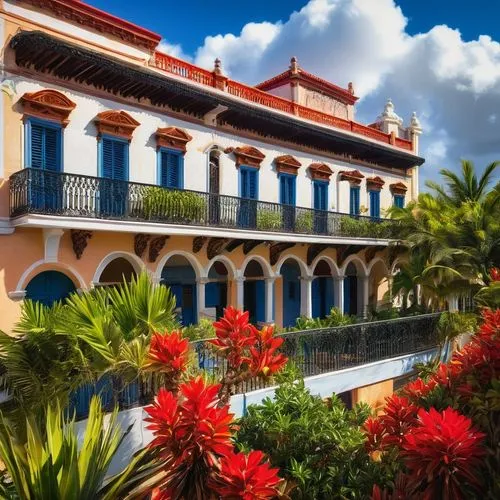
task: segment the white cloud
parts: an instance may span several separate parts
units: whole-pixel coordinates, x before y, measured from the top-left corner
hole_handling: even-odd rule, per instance
[[[196,53],[195,62],[210,69],[216,56],[222,59],[224,71],[232,77],[250,83],[257,83],[285,70],[292,56],[297,56],[300,64],[307,70],[340,85],[353,81],[357,94],[362,98],[357,107],[357,120],[370,123],[380,112],[387,97],[392,97],[398,114],[406,119],[416,110],[425,129],[421,141],[421,154],[427,157],[427,163],[422,170],[422,178],[436,177],[438,167],[456,168],[461,157],[476,159],[478,163],[499,154],[498,129],[496,125],[497,111],[500,107],[500,44],[486,34],[473,41],[464,41],[459,31],[444,25],[435,26],[428,32],[410,36],[406,31],[407,19],[393,0],[312,0],[299,11],[292,13],[285,23],[248,23],[239,35],[223,34],[208,37]]]

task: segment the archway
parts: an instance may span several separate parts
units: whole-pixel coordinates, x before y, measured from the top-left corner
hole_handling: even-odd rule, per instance
[[[281,266],[280,271],[282,278],[282,292],[283,296],[282,300],[283,314],[283,327],[294,326],[301,313],[301,291],[300,282],[301,270],[296,260],[288,258]]]
[[[133,278],[137,276],[136,270],[129,260],[123,257],[117,257],[109,262],[102,271],[98,279],[98,286],[114,286],[123,283],[123,281],[130,282]]]
[[[266,296],[264,273],[262,265],[256,260],[252,259],[248,263],[245,268],[244,273],[245,280],[244,285],[244,298],[243,305],[245,311],[249,311],[250,315],[250,322],[254,323],[263,322],[265,321],[265,306]]]
[[[387,267],[382,259],[373,260],[369,270],[369,286],[368,303],[370,311],[376,311],[381,308],[386,308],[391,306],[391,301],[388,293],[389,289],[388,272]]]
[[[66,299],[70,294],[76,290],[74,283],[69,277],[62,273],[57,271],[43,271],[30,280],[26,287],[26,298],[35,301],[40,302],[45,305],[50,306],[57,301]]]
[[[194,269],[186,257],[179,255],[172,255],[165,263],[162,269],[161,276],[161,283],[169,287],[176,299],[176,310],[179,320],[183,326],[186,326],[197,323],[197,293],[196,274]]]
[[[332,269],[326,260],[322,259],[315,266],[313,274],[314,278],[312,284],[312,315],[316,318],[324,318],[327,316],[334,305],[334,299],[333,276]]]
[[[228,286],[228,281],[229,271],[225,264],[221,261],[215,261],[211,266],[208,273],[208,281],[205,286],[205,314],[214,318],[215,319],[222,317],[224,308],[228,305],[228,295],[229,291]]]
[[[344,314],[352,315],[356,315],[360,312],[358,306],[358,275],[356,267],[353,262],[350,262],[347,267],[345,271],[344,286]]]

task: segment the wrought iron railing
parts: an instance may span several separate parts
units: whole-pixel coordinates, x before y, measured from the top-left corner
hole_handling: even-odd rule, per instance
[[[436,313],[389,320],[369,322],[331,328],[299,331],[282,334],[284,342],[279,350],[300,368],[305,377],[327,373],[435,348],[438,344],[438,322],[441,313]],[[79,389],[73,396],[70,409],[76,411],[78,418],[86,418],[91,395],[99,393],[104,404],[112,407],[116,399],[122,409],[150,403],[159,387],[158,382],[151,378],[125,386],[117,397],[113,398],[113,380],[109,377],[101,380],[96,384]],[[199,368],[219,379],[223,377],[227,370],[227,363],[205,339],[191,343],[195,363]],[[268,386],[272,382],[256,378],[242,383],[234,389],[236,393],[245,393]]]
[[[30,214],[54,215],[100,219],[110,219],[240,229],[259,231],[337,236],[394,239],[399,237],[400,227],[397,221],[350,215],[337,212],[326,211],[204,192],[172,189],[151,185],[66,173],[60,173],[38,169],[26,168],[13,174],[10,178],[10,213],[12,217]]]

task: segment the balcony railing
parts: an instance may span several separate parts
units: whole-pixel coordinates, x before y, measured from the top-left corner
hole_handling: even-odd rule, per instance
[[[439,342],[437,329],[440,313],[436,313],[382,321],[378,321],[324,329],[299,331],[283,334],[284,342],[279,350],[296,364],[305,377],[317,375],[420,352],[435,348]],[[90,385],[80,388],[72,397],[71,408],[75,410],[79,419],[87,417],[90,400],[93,394],[100,394],[104,404],[111,408],[116,400],[122,409],[150,403],[160,386],[157,380],[150,377],[123,387],[116,379],[107,376],[102,378],[94,385]],[[199,368],[219,379],[226,375],[227,363],[205,339],[190,344]],[[244,382],[234,388],[235,393],[244,393],[263,388],[269,385],[269,381],[255,378]]]
[[[182,225],[203,226],[270,232],[322,235],[340,237],[353,237],[393,239],[398,237],[400,226],[396,221],[344,214],[210,193],[172,189],[151,185],[35,169],[26,168],[10,176],[10,217],[34,214],[120,220]]]

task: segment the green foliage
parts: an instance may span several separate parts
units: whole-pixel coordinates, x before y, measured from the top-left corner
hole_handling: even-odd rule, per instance
[[[205,318],[201,318],[197,325],[191,325],[182,329],[183,337],[193,341],[204,339],[215,338],[215,329],[211,320]]]
[[[188,222],[203,222],[206,218],[207,210],[207,204],[204,197],[196,193],[188,191],[167,189],[160,187],[147,187],[144,192],[143,201],[144,214],[149,219],[165,219],[177,222],[183,221]]]
[[[491,281],[488,286],[482,287],[474,297],[474,301],[480,306],[484,307],[488,307],[492,309],[500,308],[500,281]]]
[[[354,316],[344,315],[337,307],[333,307],[325,318],[310,318],[306,316],[301,316],[297,318],[295,326],[287,329],[287,331],[298,331],[325,328],[333,328],[333,327],[349,325],[355,323],[358,319]]]
[[[313,230],[313,211],[308,211],[306,212],[302,212],[298,214],[295,220],[295,228],[298,232],[311,233]]]
[[[27,419],[27,441],[18,441],[9,423],[2,417],[0,428],[0,455],[5,466],[8,480],[0,483],[0,497],[7,499],[54,500],[110,500],[123,497],[141,483],[144,470],[154,471],[153,461],[148,465],[141,464],[147,452],[145,451],[136,456],[121,474],[112,478],[104,486],[106,474],[112,459],[126,434],[121,432],[117,420],[117,409],[110,415],[109,421],[104,424],[105,415],[98,398],[94,397],[91,402],[89,415],[82,445],[78,447],[78,437],[73,421],[65,422],[59,405],[55,404],[48,407],[44,424],[40,424],[33,415]]]
[[[248,407],[248,414],[239,421],[240,428],[237,435],[237,445],[244,450],[249,448],[261,450],[269,456],[272,464],[281,469],[281,475],[289,481],[295,483],[296,487],[291,493],[292,499],[325,499],[364,498],[370,493],[373,482],[370,478],[376,469],[364,449],[364,436],[360,428],[370,413],[366,405],[357,407],[351,411],[347,411],[342,402],[335,395],[326,403],[317,396],[312,396],[304,386],[304,381],[295,379],[296,373],[292,371],[281,376],[282,383],[277,389],[273,400],[267,398],[259,405]]]
[[[448,312],[444,312],[439,316],[438,329],[439,338],[441,342],[450,341],[462,334],[469,333],[473,333],[477,327],[478,319],[476,314],[472,313]]]
[[[281,229],[282,225],[282,216],[280,211],[276,211],[265,209],[257,210],[257,229],[262,230],[277,230]]]
[[[399,237],[398,226],[391,221],[374,221],[367,217],[362,217],[342,216],[340,220],[340,233],[344,236],[376,238],[395,238]]]

